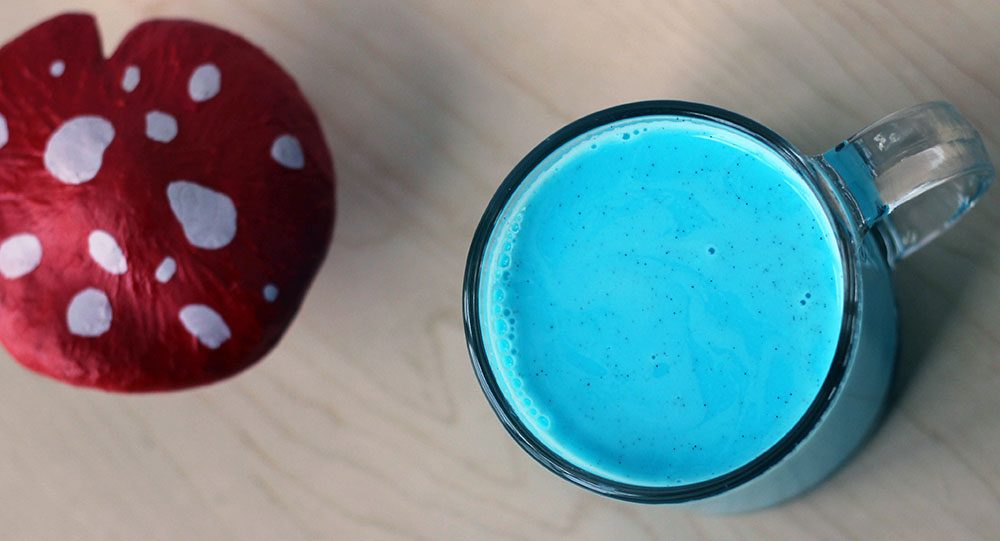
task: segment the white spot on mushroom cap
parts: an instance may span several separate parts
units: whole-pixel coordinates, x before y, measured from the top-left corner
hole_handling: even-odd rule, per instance
[[[102,230],[93,230],[88,237],[88,244],[89,254],[96,263],[110,273],[118,275],[126,273],[128,267],[126,258],[120,247],[112,235],[106,231]]]
[[[44,163],[47,170],[60,181],[69,184],[79,184],[92,180],[100,170],[104,152],[115,136],[115,130],[111,123],[102,117],[85,115],[72,118],[66,121],[54,131],[47,142],[44,154]]]
[[[262,293],[265,300],[270,303],[275,301],[278,297],[279,291],[276,285],[272,283],[269,283],[264,286]]]
[[[171,210],[182,226],[186,238],[194,246],[205,249],[216,249],[224,247],[232,241],[236,233],[237,223],[236,207],[227,195],[193,182],[184,180],[177,180],[168,184],[167,193]]]
[[[129,65],[125,70],[122,79],[121,84],[123,91],[130,93],[138,86],[141,78],[141,72],[139,67],[134,65]]]
[[[231,337],[231,332],[224,320],[214,309],[202,304],[191,304],[183,307],[179,313],[179,317],[186,330],[198,339],[200,343],[211,349],[216,349],[223,343]]]
[[[221,74],[217,66],[211,63],[207,63],[199,66],[193,71],[188,83],[188,92],[190,97],[197,102],[203,102],[209,100],[219,93],[221,82]]]
[[[91,287],[83,290],[75,295],[67,308],[66,319],[70,332],[75,335],[85,337],[94,337],[102,335],[110,329],[113,316],[111,305],[106,293],[96,288]]]
[[[0,114],[0,148],[4,147],[7,143],[9,139],[9,134],[8,125],[6,119],[4,115]]]
[[[177,120],[170,114],[160,111],[153,110],[147,113],[145,119],[145,132],[147,137],[152,140],[164,143],[168,143],[174,139],[178,132]]]
[[[50,64],[49,71],[50,75],[57,78],[62,76],[65,71],[65,63],[62,59],[57,59]]]
[[[11,236],[0,243],[0,272],[6,279],[16,279],[28,274],[39,266],[42,256],[42,247],[40,241],[35,235],[28,233],[19,233]]]
[[[172,278],[176,271],[176,261],[171,257],[165,257],[158,266],[155,272],[155,277],[158,282],[162,283],[166,283]]]
[[[302,169],[304,166],[304,157],[300,142],[297,138],[289,134],[284,134],[275,139],[270,150],[270,155],[276,162],[289,169]]]

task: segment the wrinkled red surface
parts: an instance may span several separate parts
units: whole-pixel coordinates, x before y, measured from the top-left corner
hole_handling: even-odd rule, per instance
[[[154,20],[133,28],[110,59],[103,58],[94,19],[88,15],[63,15],[38,25],[0,49],[0,112],[8,122],[9,140],[0,150],[0,240],[27,231],[39,237],[44,251],[39,268],[18,279],[0,279],[0,339],[15,358],[28,368],[68,383],[118,391],[169,390],[208,383],[232,375],[257,361],[278,341],[292,319],[327,249],[333,223],[333,174],[331,160],[315,116],[291,78],[262,51],[234,34],[202,24],[180,20]],[[80,115],[101,115],[113,124],[116,136],[103,155],[103,165],[94,180],[79,185],[62,184],[42,164],[46,141],[64,120]],[[230,196],[238,212],[236,239],[222,249],[208,250],[191,246],[171,211],[165,191],[169,181],[188,179]],[[98,337],[80,337],[67,332],[66,309],[73,295],[90,286],[106,291],[114,313],[110,329]],[[209,305],[224,318],[233,336],[216,349],[205,348],[179,321],[179,308],[194,303]],[[128,270],[123,276],[105,272],[88,254],[87,237],[95,228],[111,232],[127,256]],[[222,75],[221,92],[208,101],[194,102],[186,90],[192,70],[208,61],[218,66]],[[301,142],[306,164],[301,170],[283,168],[268,153],[276,136],[293,133]],[[180,132],[166,145],[145,137],[145,114],[152,110],[166,111],[176,117]],[[155,270],[166,255],[177,260],[177,272],[167,284],[154,280]],[[123,72],[129,64],[141,67],[141,83],[129,94],[122,89]],[[272,282],[281,292],[273,304],[264,300],[261,289]],[[56,79],[48,70],[57,58],[65,63],[65,72]]]

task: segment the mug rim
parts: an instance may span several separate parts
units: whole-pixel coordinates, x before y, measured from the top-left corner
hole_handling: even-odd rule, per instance
[[[774,131],[746,117],[724,109],[699,103],[673,100],[650,100],[623,104],[600,110],[569,123],[539,143],[511,170],[490,200],[474,234],[467,259],[463,287],[463,315],[467,346],[477,379],[491,407],[511,437],[533,458],[555,474],[590,491],[621,500],[643,503],[678,503],[709,498],[731,490],[761,475],[782,460],[811,433],[834,398],[847,369],[852,345],[857,334],[856,323],[859,289],[856,260],[858,256],[859,234],[843,197],[850,196],[842,186],[834,186],[831,178],[818,171],[810,159]],[[488,243],[498,221],[514,192],[541,162],[564,145],[579,136],[600,127],[626,119],[659,115],[692,117],[734,128],[764,143],[795,169],[814,193],[834,230],[843,268],[843,312],[838,342],[826,376],[809,407],[790,430],[774,444],[749,462],[733,470],[707,480],[675,486],[653,487],[620,482],[596,474],[569,462],[535,437],[509,405],[496,381],[484,343],[479,317],[479,293],[481,269]]]

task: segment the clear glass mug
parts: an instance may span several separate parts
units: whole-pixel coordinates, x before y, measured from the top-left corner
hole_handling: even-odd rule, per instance
[[[640,503],[686,503],[711,512],[737,512],[763,508],[803,493],[830,475],[863,443],[881,417],[894,371],[898,332],[895,300],[890,276],[894,263],[914,252],[956,223],[990,185],[996,173],[977,131],[947,102],[932,102],[906,109],[880,120],[820,156],[807,156],[765,126],[728,111],[690,102],[654,101],[629,104],[602,111],[574,122],[541,143],[512,171],[493,197],[474,236],[466,268],[463,299],[467,344],[477,377],[492,408],[515,441],[542,465],[568,481],[603,495]],[[845,306],[835,357],[821,388],[804,415],[780,441],[742,467],[707,481],[672,487],[636,486],[610,480],[573,464],[539,441],[522,423],[504,397],[491,370],[478,315],[480,282],[486,247],[498,219],[513,192],[535,166],[574,137],[611,122],[648,115],[681,115],[717,122],[751,133],[790,163],[822,199],[834,224],[844,268]]]

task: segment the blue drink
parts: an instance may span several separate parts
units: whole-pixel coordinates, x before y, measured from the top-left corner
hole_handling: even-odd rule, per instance
[[[645,503],[695,503],[704,511],[745,511],[772,505],[816,486],[857,450],[880,419],[893,371],[897,339],[897,319],[890,275],[892,263],[918,250],[955,223],[987,189],[996,174],[976,129],[946,102],[927,103],[885,117],[819,156],[806,156],[762,125],[722,109],[684,102],[650,101],[613,107],[578,120],[546,139],[516,166],[491,201],[473,239],[465,274],[464,309],[467,342],[479,382],[503,426],[532,457],[565,479],[604,495]]]
[[[496,224],[484,254],[478,315],[491,370],[502,394],[520,420],[540,442],[577,467],[613,481],[647,487],[667,487],[706,481],[741,468],[773,446],[793,428],[816,398],[834,359],[843,317],[844,266],[831,220],[808,182],[780,155],[752,135],[722,124],[689,117],[657,115],[620,120],[576,137],[536,166],[511,197]]]

